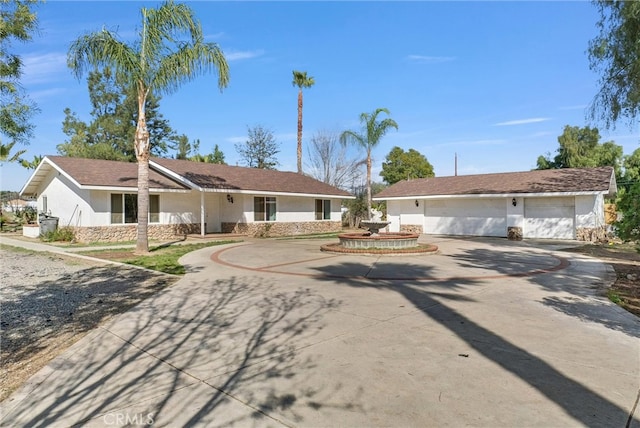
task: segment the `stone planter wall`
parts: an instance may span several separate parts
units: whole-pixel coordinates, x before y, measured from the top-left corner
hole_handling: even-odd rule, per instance
[[[601,242],[606,241],[607,237],[607,233],[606,226],[601,226],[594,228],[578,228],[576,231],[576,238],[578,241],[595,242]]]
[[[507,229],[507,236],[509,240],[514,240],[519,241],[523,239],[523,231],[521,227],[509,226]]]
[[[423,226],[418,224],[407,224],[405,225],[401,225],[400,228],[400,232],[414,233],[421,234],[423,233]]]
[[[75,238],[77,242],[116,242],[135,241],[137,238],[137,225],[133,224],[129,225],[119,225],[88,227],[74,227]],[[159,225],[148,225],[148,238],[161,241],[174,239],[177,237],[182,237],[188,234],[200,234],[200,224],[181,224]]]
[[[289,236],[323,233],[338,232],[342,231],[341,222],[321,221],[315,221],[313,222],[270,222],[248,223],[222,223],[221,228],[223,233],[230,233],[243,234],[254,237],[266,237]]]

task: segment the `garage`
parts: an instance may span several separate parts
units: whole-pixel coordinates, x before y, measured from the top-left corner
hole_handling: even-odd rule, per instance
[[[434,234],[457,235],[492,236],[501,237],[506,236],[507,227],[505,199],[490,198],[474,199],[473,200],[465,199],[432,199],[425,201],[425,215],[423,229],[425,233]]]
[[[513,240],[532,238],[594,240],[604,239],[608,231],[604,216],[604,204],[607,198],[615,197],[617,189],[613,167],[573,168],[425,178],[406,180],[395,183],[374,196],[373,201],[386,201],[386,215],[389,222],[389,232],[418,231],[425,234],[506,237]]]
[[[575,239],[575,197],[553,197],[541,198],[526,198],[524,201],[524,221],[523,234],[525,238],[566,239]]]

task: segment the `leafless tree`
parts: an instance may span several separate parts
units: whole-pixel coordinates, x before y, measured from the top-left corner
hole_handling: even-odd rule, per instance
[[[362,168],[365,164],[364,158],[358,159],[349,157],[345,146],[340,144],[338,132],[330,130],[318,130],[313,135],[308,150],[308,160],[309,164],[307,168],[308,174],[317,179],[326,183],[342,189],[349,190],[353,187],[354,183],[359,181],[363,173]]]

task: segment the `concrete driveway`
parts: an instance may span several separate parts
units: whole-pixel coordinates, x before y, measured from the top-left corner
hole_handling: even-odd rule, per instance
[[[640,320],[600,297],[599,288],[613,280],[610,266],[576,254],[554,252],[554,245],[496,239],[428,237],[425,241],[440,246],[439,254],[411,256],[336,255],[318,251],[325,240],[256,240],[198,251],[183,257],[190,271],[180,282],[80,340],[2,404],[2,426],[113,426],[126,425],[181,426],[421,426],[640,426],[637,406],[640,383]]]

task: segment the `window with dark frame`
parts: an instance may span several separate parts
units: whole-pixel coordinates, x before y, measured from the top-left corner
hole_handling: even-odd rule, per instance
[[[330,220],[331,216],[331,201],[329,200],[315,199],[315,220]]]
[[[137,223],[138,214],[137,199],[137,194],[112,193],[111,196],[111,224],[128,224]],[[159,195],[149,195],[149,223],[159,223],[160,219],[159,215],[160,211],[159,202]]]
[[[254,221],[276,221],[276,197],[254,197]]]

